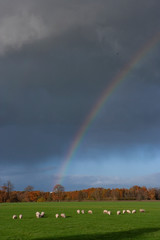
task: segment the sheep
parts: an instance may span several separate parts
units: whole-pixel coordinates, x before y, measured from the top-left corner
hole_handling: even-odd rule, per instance
[[[21,213],[19,216],[19,219],[22,219],[23,215]]]
[[[38,212],[36,212],[36,217],[39,218],[41,217],[41,214]]]
[[[92,210],[88,210],[88,213],[91,214],[93,213]]]
[[[59,214],[56,214],[55,217],[58,218],[59,218]]]
[[[41,212],[40,217],[44,217],[45,213],[43,212]]]
[[[61,217],[64,218],[66,218],[66,215],[63,213],[61,213]]]
[[[77,213],[78,214],[80,214],[80,210],[78,208]]]
[[[120,215],[121,213],[121,211],[117,211],[117,215]]]
[[[123,210],[123,215],[126,211],[127,210]]]
[[[107,214],[110,215],[111,215],[111,211],[107,211]]]
[[[84,214],[85,213],[84,210],[81,210],[81,213]]]
[[[12,216],[13,219],[17,219],[17,216],[15,215]]]
[[[143,209],[139,209],[139,212],[145,212],[145,210]]]
[[[132,212],[129,210],[125,211],[130,214]]]
[[[136,213],[136,210],[132,210],[132,214]]]
[[[103,210],[103,214],[107,214],[109,212],[107,210]]]

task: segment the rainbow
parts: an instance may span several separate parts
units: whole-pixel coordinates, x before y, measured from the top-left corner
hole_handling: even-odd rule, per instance
[[[106,87],[106,88],[102,93],[98,100],[93,107],[85,119],[79,130],[76,134],[72,143],[68,151],[61,167],[58,176],[56,184],[57,183],[62,184],[65,174],[75,154],[83,139],[92,123],[101,110],[105,104],[106,102],[112,94],[127,77],[130,72],[149,51],[159,42],[160,38],[160,33],[158,33],[141,48],[131,59],[122,69],[111,81],[110,85]]]

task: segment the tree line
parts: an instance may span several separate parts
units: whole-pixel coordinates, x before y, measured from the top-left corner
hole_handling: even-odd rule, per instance
[[[35,202],[58,201],[96,201],[119,200],[160,200],[160,189],[158,188],[149,188],[137,186],[137,185],[130,188],[116,188],[112,189],[108,188],[92,188],[76,191],[65,191],[63,186],[58,184],[54,186],[53,191],[53,192],[34,191],[34,189],[32,186],[28,186],[23,190],[25,191],[14,191],[13,189],[13,185],[9,180],[6,185],[5,183],[0,189],[0,202]]]

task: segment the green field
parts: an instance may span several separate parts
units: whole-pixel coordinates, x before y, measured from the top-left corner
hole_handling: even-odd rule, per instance
[[[28,239],[43,240],[56,240],[54,239],[63,240],[71,240],[75,239],[79,240],[88,239],[102,239],[100,240],[108,239],[112,240],[147,239],[149,240],[154,239],[160,240],[160,202],[152,202],[120,201],[118,202],[64,202],[57,203],[53,202],[45,203],[10,203],[0,204],[0,240],[8,239],[13,240]],[[116,210],[122,210],[124,209],[137,210],[137,214],[122,214],[118,216],[116,214]],[[78,215],[76,212],[77,209],[83,209],[87,212],[90,208],[94,213],[91,215],[86,213],[83,215]],[[36,211],[45,211],[45,217],[37,219],[35,216]],[[65,219],[61,218],[55,219],[55,213],[64,213],[68,216]],[[22,213],[23,215],[23,219],[19,219],[13,220],[11,216],[15,214],[18,215]],[[113,214],[110,216],[102,213],[104,209],[111,210]],[[139,213],[138,210],[143,207],[146,211],[145,213]]]

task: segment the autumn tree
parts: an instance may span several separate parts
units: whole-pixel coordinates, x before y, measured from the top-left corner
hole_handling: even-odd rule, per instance
[[[83,193],[84,192],[80,191],[78,193],[78,201],[82,201],[83,199]]]
[[[6,202],[7,200],[7,187],[3,185],[2,187],[1,185],[1,189],[0,194],[1,195],[0,198],[0,202]]]

